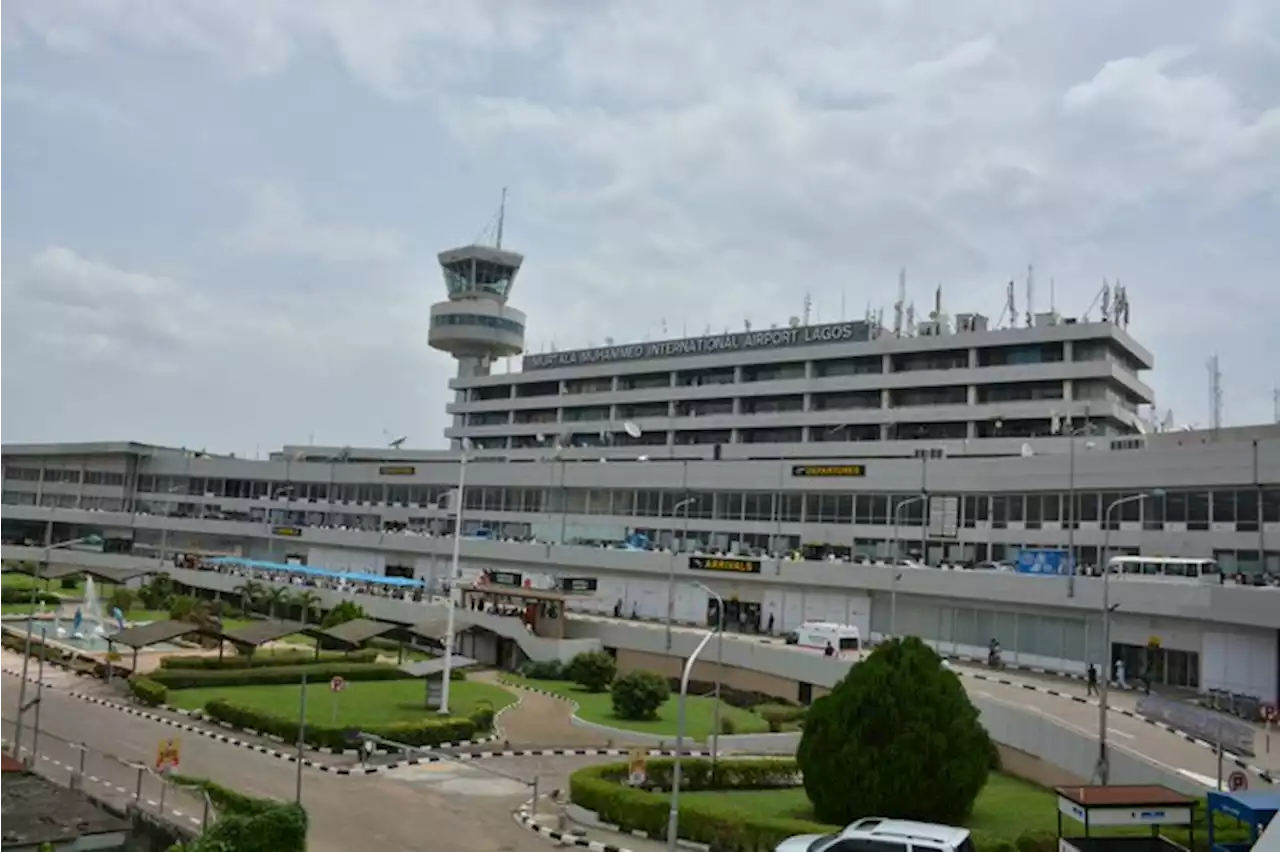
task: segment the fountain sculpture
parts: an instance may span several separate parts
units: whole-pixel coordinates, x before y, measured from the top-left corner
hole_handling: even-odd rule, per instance
[[[73,624],[72,638],[82,639],[86,636],[105,636],[106,632],[102,604],[98,596],[93,578],[89,577],[86,581],[83,602],[77,610]]]

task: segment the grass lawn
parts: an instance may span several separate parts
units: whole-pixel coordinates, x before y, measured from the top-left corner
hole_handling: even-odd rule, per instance
[[[60,580],[37,579],[29,575],[15,572],[7,572],[0,576],[0,584],[3,588],[28,590],[36,588],[66,597],[77,598],[83,598],[85,584],[83,580],[78,581],[73,588],[63,589]],[[95,581],[99,596],[109,596],[112,586],[99,581]]]
[[[992,774],[977,801],[967,827],[974,831],[1013,838],[1028,830],[1056,831],[1056,797],[1048,791],[1009,776]],[[734,792],[703,791],[682,793],[682,800],[714,812],[745,817],[782,817],[813,820],[812,809],[803,787],[783,790],[757,790]]]
[[[126,621],[135,622],[165,621],[170,619],[167,611],[153,611],[134,608],[125,614]],[[9,615],[29,615],[33,611],[30,604],[2,604],[0,608],[0,614]],[[42,610],[38,606],[35,611],[50,614],[58,607],[54,605],[45,605]],[[74,612],[74,605],[63,604],[64,609],[70,617]],[[104,603],[104,615],[109,619],[109,613]],[[64,626],[69,626],[63,618]]]
[[[310,723],[329,724],[336,720],[339,725],[381,724],[438,717],[435,711],[425,709],[425,686],[421,678],[412,680],[349,682],[342,693],[331,693],[327,682],[307,685],[307,718]],[[268,685],[264,686],[220,687],[169,691],[169,704],[186,709],[200,709],[210,700],[222,698],[284,717],[297,718],[300,701],[300,687],[296,685]],[[488,701],[496,711],[515,702],[516,696],[504,689],[488,684],[463,681],[451,683],[450,708],[452,716],[465,716],[482,701]]]
[[[590,693],[568,681],[535,680],[512,675],[504,677],[512,682],[561,695],[578,703],[578,716],[587,721],[627,730],[654,735],[675,737],[677,732],[678,712],[678,695],[674,694],[658,709],[658,718],[646,721],[626,720],[615,717],[610,692]],[[686,736],[703,742],[710,737],[713,728],[715,701],[712,697],[688,696],[686,704]],[[763,719],[752,712],[733,707],[722,702],[720,717],[732,719],[736,734],[768,733],[768,725]]]

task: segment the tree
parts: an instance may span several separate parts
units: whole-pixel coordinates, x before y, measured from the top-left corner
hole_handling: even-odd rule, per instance
[[[320,597],[315,593],[309,590],[304,589],[295,593],[292,598],[291,605],[298,608],[300,615],[300,620],[305,624],[310,623],[320,601]]]
[[[645,720],[657,718],[657,710],[670,698],[670,686],[667,679],[656,673],[642,670],[637,670],[617,677],[613,682],[611,692],[612,702],[615,714],[621,719],[634,720]]]
[[[146,610],[165,610],[170,607],[174,593],[172,579],[166,574],[161,574],[154,577],[139,589],[138,598]]]
[[[241,608],[245,613],[249,613],[257,604],[263,595],[265,588],[263,584],[254,580],[247,580],[232,591],[239,594],[241,602]]]
[[[118,608],[122,613],[127,614],[132,607],[134,600],[134,591],[124,586],[116,586],[113,590],[109,600],[109,606],[112,608]]]
[[[817,700],[809,710],[797,756],[807,793],[819,822],[842,825],[873,815],[962,825],[995,762],[995,749],[957,676],[942,666],[940,658],[917,637],[889,640],[851,670],[830,694]]]
[[[267,606],[269,614],[271,618],[277,618],[278,607],[286,604],[289,598],[290,594],[289,590],[282,586],[273,586],[264,590],[262,599]]]
[[[360,606],[350,601],[342,601],[325,615],[321,622],[321,627],[330,628],[356,619],[365,617],[365,613]]]
[[[609,688],[617,673],[616,661],[611,655],[603,651],[582,652],[573,658],[567,669],[568,678],[590,692],[603,692]]]

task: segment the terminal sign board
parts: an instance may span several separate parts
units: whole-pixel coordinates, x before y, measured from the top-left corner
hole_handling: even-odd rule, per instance
[[[412,465],[385,465],[379,467],[378,474],[384,476],[411,476],[416,474],[416,467]]]
[[[520,587],[523,582],[523,576],[521,572],[503,571],[489,571],[487,574],[488,582],[493,585],[515,587]]]
[[[566,578],[559,579],[558,585],[561,591],[567,593],[576,594],[593,593],[598,591],[598,578]]]
[[[757,574],[761,573],[761,562],[756,560],[728,557],[704,556],[690,556],[689,561],[689,570]]]
[[[858,464],[839,464],[835,465],[796,465],[792,467],[792,477],[820,477],[839,478],[862,477],[866,476],[866,469],[864,465]]]
[[[273,535],[287,537],[302,537],[302,531],[299,527],[291,526],[275,526],[272,530]]]
[[[1015,572],[1022,574],[1060,576],[1070,573],[1070,558],[1067,550],[1061,549],[1025,549],[1019,550],[1015,566]]]

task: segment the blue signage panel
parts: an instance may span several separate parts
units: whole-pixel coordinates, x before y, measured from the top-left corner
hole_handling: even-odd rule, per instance
[[[1022,574],[1030,574],[1059,576],[1068,574],[1070,570],[1070,560],[1068,551],[1061,549],[1021,549],[1018,554],[1016,565],[1016,572]]]

